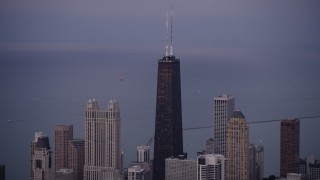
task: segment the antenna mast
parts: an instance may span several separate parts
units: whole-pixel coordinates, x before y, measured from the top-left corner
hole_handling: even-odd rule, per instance
[[[173,6],[171,3],[171,19],[170,17],[171,22],[171,26],[170,31],[171,29],[171,36],[170,39],[171,37],[170,48],[170,56],[173,56]]]
[[[169,55],[169,44],[168,46],[169,42],[168,43],[169,39],[169,12],[167,11],[166,26],[166,37],[165,52],[165,56],[168,57]]]

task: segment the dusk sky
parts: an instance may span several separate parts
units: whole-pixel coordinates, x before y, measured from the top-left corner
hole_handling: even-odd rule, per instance
[[[0,39],[0,50],[84,50],[121,51],[125,50],[134,51],[159,51],[164,44],[166,10],[170,9],[171,1],[130,1],[126,2],[112,1],[40,1],[6,0],[0,2],[0,20],[1,24]],[[273,53],[279,56],[296,56],[297,50],[308,54],[309,58],[313,59],[319,56],[320,29],[319,16],[320,1],[231,1],[176,1],[172,2],[174,9],[174,41],[176,54],[193,55],[221,56],[231,58],[243,57],[260,59],[268,54]]]
[[[0,148],[0,163],[6,163],[9,179],[27,179],[29,174],[29,145],[36,130],[44,131],[49,135],[51,146],[54,146],[53,127],[58,124],[75,124],[75,137],[84,137],[84,108],[88,99],[96,97],[103,107],[112,98],[118,99],[121,107],[122,125],[122,142],[125,152],[125,166],[135,158],[135,148],[148,140],[154,132],[157,60],[165,54],[166,13],[173,4],[173,37],[174,55],[181,60],[182,100],[183,128],[213,125],[213,97],[226,93],[234,94],[236,101],[236,108],[240,108],[249,122],[291,117],[320,116],[320,1],[275,0],[253,1],[224,0],[184,1],[155,1],[59,0],[52,1],[34,0],[1,0],[0,5],[0,100]],[[279,174],[279,124],[273,123],[250,125],[250,142],[256,143],[262,140],[265,147],[265,175]],[[320,125],[319,118],[301,122],[300,154],[302,158],[313,153],[320,159],[320,145],[317,139]],[[184,150],[189,153],[189,157],[194,158],[197,151],[201,151],[204,147],[205,140],[213,135],[212,129],[184,131]],[[21,174],[16,174],[13,168],[23,169]],[[7,123],[8,119],[17,120],[17,123]],[[125,80],[120,82],[122,75]]]

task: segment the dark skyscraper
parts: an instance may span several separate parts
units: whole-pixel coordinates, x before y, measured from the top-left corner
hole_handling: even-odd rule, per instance
[[[175,58],[173,55],[172,46],[172,12],[171,15],[171,26],[170,30],[171,36],[170,51],[169,49],[168,40],[169,30],[168,26],[170,26],[167,19],[167,35],[166,54],[163,58],[158,61],[158,72],[157,89],[156,112],[155,132],[154,147],[153,175],[153,180],[165,180],[165,158],[171,157],[175,157],[183,154],[182,124],[181,99],[180,67],[180,60]]]
[[[287,173],[298,173],[299,171],[299,143],[300,125],[300,121],[297,119],[288,119],[281,121],[281,155],[280,160],[281,158],[280,167],[280,176],[283,177],[287,177]]]

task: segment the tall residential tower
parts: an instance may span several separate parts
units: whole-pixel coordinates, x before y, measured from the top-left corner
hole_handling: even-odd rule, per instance
[[[71,125],[59,125],[55,126],[55,171],[59,171],[57,170],[68,168],[68,148],[69,140],[72,140],[73,138],[73,126]]]
[[[286,119],[281,121],[281,132],[280,155],[280,176],[283,177],[287,177],[287,173],[298,173],[299,171],[299,147],[300,123],[299,119]]]
[[[169,33],[169,23],[167,18],[167,36],[166,53],[164,57],[158,61],[157,93],[156,102],[156,113],[154,143],[154,150],[153,173],[153,180],[165,180],[165,159],[169,157],[176,157],[183,154],[182,120],[181,101],[181,93],[180,70],[180,60],[175,58],[173,54],[172,45],[172,12],[171,14],[171,26],[170,30],[171,38],[170,45],[168,41]]]
[[[84,180],[109,179],[117,179],[122,167],[120,143],[120,108],[118,103],[115,99],[110,101],[106,110],[100,110],[98,103],[95,99],[90,99],[87,104],[86,114],[85,129],[85,155],[84,176]]]
[[[226,180],[232,180],[236,179],[245,180],[249,179],[248,174],[248,159],[249,137],[249,129],[247,124],[245,120],[245,116],[241,113],[243,112],[236,110],[232,115],[227,125],[227,137],[226,141],[227,145],[226,150],[226,160],[227,164],[226,169]]]
[[[219,154],[226,156],[226,134],[227,124],[229,120],[235,109],[235,101],[234,97],[231,96],[226,94],[224,94],[221,96],[214,97],[214,153]]]

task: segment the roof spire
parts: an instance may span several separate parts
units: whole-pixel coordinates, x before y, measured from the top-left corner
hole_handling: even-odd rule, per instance
[[[171,3],[171,19],[170,17],[171,24],[171,28],[170,29],[171,31],[170,42],[171,40],[170,45],[170,56],[173,56],[173,6]]]
[[[173,56],[173,6],[171,3],[170,18],[169,20],[169,11],[167,11],[166,26],[166,35],[165,52],[165,57]],[[170,43],[169,40],[169,35],[170,37]],[[169,24],[170,22],[170,26],[169,28]],[[170,32],[170,36],[169,34]]]
[[[169,39],[168,41],[169,37],[169,12],[167,11],[166,26],[166,38],[165,51],[165,55],[166,57],[169,56],[169,43],[168,45],[169,41],[168,43]]]

